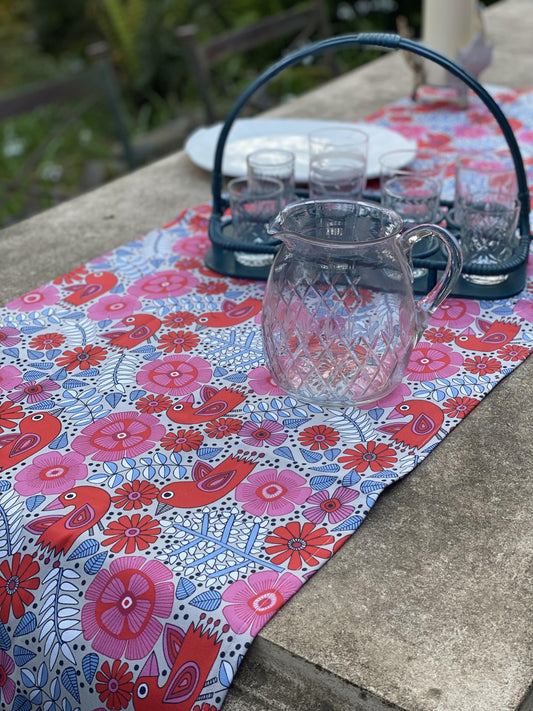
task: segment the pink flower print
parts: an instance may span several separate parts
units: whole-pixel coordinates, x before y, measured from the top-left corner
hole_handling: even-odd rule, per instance
[[[132,555],[118,557],[110,563],[109,570],[104,569],[99,571],[86,590],[85,597],[87,601],[82,610],[81,615],[83,634],[86,640],[93,639],[92,647],[95,651],[113,659],[142,659],[153,649],[163,630],[163,625],[157,618],[167,619],[172,611],[174,591],[171,571],[158,561]]]
[[[81,433],[72,441],[72,448],[86,457],[91,456],[94,461],[113,461],[128,457],[135,457],[149,450],[165,433],[164,427],[154,415],[132,412],[115,412],[97,420],[84,428]]]
[[[191,269],[189,270],[196,269],[202,267],[203,263],[200,259],[192,257],[181,257],[176,264],[181,269]]]
[[[144,365],[137,374],[137,383],[141,386],[152,392],[174,396],[188,395],[196,390],[203,384],[210,381],[212,370],[207,361],[202,358],[179,354],[175,354]]]
[[[396,451],[384,443],[372,440],[365,443],[358,444],[353,448],[346,449],[338,461],[342,464],[345,469],[354,469],[359,473],[365,472],[370,468],[370,475],[381,472],[386,469],[392,468],[397,461]]]
[[[302,583],[295,575],[289,572],[279,574],[274,571],[264,571],[251,574],[246,581],[240,580],[233,583],[222,593],[222,598],[227,604],[223,609],[223,613],[231,628],[237,634],[244,634],[249,628],[251,637],[256,636],[259,631],[273,616],[278,609],[301,587]]]
[[[394,126],[394,130],[398,132],[405,137],[414,139],[418,141],[422,141],[427,137],[428,129],[424,126],[419,125],[412,123],[407,123],[397,122]]]
[[[265,419],[259,424],[252,421],[246,422],[240,430],[238,434],[242,437],[245,444],[256,447],[261,447],[267,444],[274,446],[280,446],[288,436],[282,432],[283,426],[277,422]]]
[[[429,323],[437,327],[463,328],[471,324],[480,312],[480,307],[478,302],[471,300],[466,300],[449,297],[442,302],[432,315]]]
[[[529,143],[533,143],[533,129],[522,129],[515,133],[516,137],[520,142],[525,144]]]
[[[235,492],[236,501],[243,502],[242,509],[255,516],[262,516],[266,513],[268,517],[287,515],[291,513],[297,504],[302,504],[312,491],[310,487],[306,486],[306,479],[293,471],[287,470],[266,469],[249,475],[246,481],[238,485]]]
[[[469,108],[466,112],[467,123],[471,125],[476,125],[485,126],[489,122],[491,117],[489,111],[484,107],[477,105],[477,101],[470,110]]]
[[[22,381],[21,375],[21,371],[14,366],[10,365],[6,365],[0,369],[0,390],[4,391],[8,391],[20,385]]]
[[[478,124],[460,124],[451,128],[455,138],[470,139],[478,139],[490,136],[491,132],[489,129]]]
[[[409,110],[404,106],[390,106],[389,108],[378,110],[374,116],[375,119],[388,115],[389,120],[392,122],[411,122],[413,118]]]
[[[328,426],[322,424],[310,426],[301,431],[297,438],[303,447],[309,448],[314,451],[319,450],[323,450],[334,447],[339,442],[339,435],[338,431]]]
[[[15,345],[20,341],[19,332],[18,330],[12,327],[5,326],[0,329],[0,347],[4,347],[6,348],[11,347]]]
[[[515,361],[525,360],[529,354],[528,348],[521,346],[517,344],[507,344],[500,348],[497,352],[497,356],[503,361]]]
[[[23,382],[16,386],[12,392],[7,397],[13,402],[20,402],[26,398],[29,405],[48,399],[50,392],[60,388],[59,384],[49,379],[45,379],[41,381],[29,381]]]
[[[439,327],[448,327],[456,329],[461,329],[469,326],[480,312],[480,307],[478,302],[473,300],[465,300],[453,298],[448,298],[437,308],[431,317],[429,323],[434,326]]]
[[[21,470],[16,476],[15,490],[23,496],[31,496],[41,493],[45,495],[58,495],[74,486],[77,480],[85,479],[89,470],[84,462],[84,457],[75,452],[70,452],[65,455],[53,451],[49,451],[34,458],[33,463]]]
[[[12,703],[16,688],[16,684],[12,678],[12,675],[15,669],[15,665],[11,657],[2,650],[0,650],[0,706],[2,706],[2,695],[6,706]]]
[[[268,395],[275,396],[284,395],[285,391],[278,387],[276,383],[272,379],[270,371],[265,366],[259,366],[250,371],[248,375],[248,383],[254,392],[261,395]]]
[[[174,297],[181,296],[188,293],[198,284],[199,280],[186,271],[172,270],[168,270],[147,275],[137,280],[128,290],[130,295],[152,299],[164,299],[168,297]]]
[[[405,384],[401,383],[390,393],[388,395],[373,402],[359,405],[358,408],[368,410],[376,408],[393,408],[405,399],[411,392],[410,388]]]
[[[437,378],[445,378],[457,373],[463,362],[463,356],[444,344],[433,344],[425,342],[421,342],[414,348],[407,366],[407,375],[410,380],[423,381],[428,381]]]
[[[209,218],[212,213],[212,206],[208,203],[195,207],[193,211],[189,211],[189,216],[192,212],[192,215],[189,220],[188,226],[190,231],[194,231],[197,233],[207,232]]]
[[[444,133],[434,132],[436,133],[428,133],[423,141],[419,142],[420,148],[433,148],[443,152],[449,152],[454,149],[450,136]]]
[[[498,97],[499,103],[505,104],[506,103],[514,103],[519,95],[518,91],[511,89],[495,88],[494,95]],[[515,135],[517,135],[516,130],[515,131]]]
[[[181,239],[176,242],[173,247],[173,252],[174,252],[187,257],[203,257],[211,243],[208,237],[203,234],[199,234]]]
[[[142,304],[137,297],[126,294],[112,294],[103,296],[95,303],[89,307],[87,314],[89,318],[95,321],[100,321],[109,319],[114,320],[121,320],[129,316],[142,308]]]
[[[50,306],[56,303],[59,299],[59,292],[53,285],[47,285],[39,288],[24,295],[19,298],[8,303],[7,307],[14,310],[27,312],[39,310],[46,306]]]
[[[334,524],[338,523],[352,514],[355,508],[346,504],[358,498],[359,492],[341,486],[336,489],[331,497],[327,491],[318,491],[309,497],[308,502],[316,505],[303,512],[304,517],[316,524],[321,523],[326,516],[328,516],[329,523]]]
[[[515,307],[515,312],[522,318],[527,321],[531,323],[533,322],[533,299],[520,299],[517,303]]]

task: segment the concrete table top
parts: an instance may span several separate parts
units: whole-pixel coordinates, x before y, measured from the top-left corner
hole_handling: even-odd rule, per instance
[[[262,631],[245,659],[225,704],[228,711],[259,709],[291,709],[297,711],[375,711],[386,709],[416,711],[526,711],[533,709],[530,689],[533,678],[533,475],[533,440],[530,423],[533,418],[533,362],[530,358],[505,380],[409,476],[383,493],[361,529],[299,592]],[[210,199],[210,175],[193,165],[182,151],[85,195],[2,231],[1,304],[107,251],[175,218],[181,210]],[[356,120],[411,91],[412,77],[403,57],[394,52],[270,112],[270,116]],[[493,63],[482,76],[484,82],[525,88],[533,86],[533,0],[503,0],[485,11],[486,26],[496,45]]]

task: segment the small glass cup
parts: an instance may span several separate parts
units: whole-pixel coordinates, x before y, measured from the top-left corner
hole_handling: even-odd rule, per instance
[[[405,225],[409,227],[429,222],[435,222],[439,213],[441,183],[432,178],[415,175],[404,174],[406,175],[397,175],[385,181],[382,198],[384,206],[392,209],[402,217]]]
[[[415,174],[406,173],[396,175],[387,179],[382,186],[382,202],[384,206],[393,210],[402,217],[405,227],[411,227],[425,223],[436,223],[440,214],[440,196],[443,183],[433,178]],[[430,236],[419,241],[414,247],[412,253],[412,257],[426,257],[433,253],[438,247],[438,242],[435,237]],[[427,275],[427,268],[413,268],[413,278],[419,278]]]
[[[479,266],[486,265],[503,268],[520,242],[516,232],[520,206],[518,199],[510,200],[507,194],[501,191],[480,192],[462,198],[461,243],[465,265],[470,266]],[[463,278],[473,283],[485,285],[497,284],[506,280],[509,275],[505,273],[493,275],[478,275],[463,273]]]
[[[516,171],[510,154],[504,150],[500,152],[469,152],[458,155],[456,162],[455,177],[454,221],[460,228],[463,218],[463,204],[465,200],[471,201],[469,196],[476,195],[480,198],[484,195],[496,192],[500,193],[500,200],[506,198],[506,205],[512,205],[517,197],[518,189]]]
[[[290,151],[279,149],[260,149],[248,155],[246,159],[248,183],[252,186],[257,182],[267,178],[274,178],[280,180],[283,185],[283,190],[282,207],[295,199],[295,176],[294,172],[295,160],[295,155]]]
[[[332,128],[317,129],[309,134],[309,197],[314,198],[322,198],[327,197],[357,199],[361,198],[366,182],[366,175],[368,155],[368,136],[365,132],[355,128],[332,127]]]
[[[454,160],[454,156],[427,149],[400,149],[385,152],[379,156],[380,171],[380,180],[382,186],[389,178],[400,175],[416,175],[420,177],[432,178],[440,184],[441,192],[447,168]]]
[[[267,227],[269,223],[282,209],[283,185],[280,180],[273,178],[258,179],[251,185],[246,177],[238,177],[228,182],[228,188],[233,228],[233,237],[243,243],[268,244],[272,243],[272,239],[267,232]]]

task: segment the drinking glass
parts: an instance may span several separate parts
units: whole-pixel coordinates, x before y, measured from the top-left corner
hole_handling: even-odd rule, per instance
[[[499,192],[501,197],[509,206],[513,204],[518,194],[517,176],[512,159],[509,153],[503,152],[469,152],[461,154],[457,157],[455,175],[454,220],[460,227],[463,219],[463,204],[466,199],[471,200],[471,196],[475,194],[479,198],[490,193]]]
[[[252,186],[257,182],[267,178],[274,178],[280,180],[283,185],[282,207],[295,199],[295,178],[294,174],[295,156],[293,152],[281,149],[260,149],[248,155],[246,159],[248,183]]]
[[[434,179],[413,174],[400,174],[386,180],[382,190],[382,200],[384,205],[398,213],[402,218],[406,226],[412,226],[428,222],[434,222],[439,213],[441,183]]]
[[[399,149],[382,153],[379,158],[381,186],[390,178],[399,175],[414,175],[431,178],[439,183],[441,191],[447,167],[453,160],[453,156],[428,149]]]
[[[393,210],[401,216],[406,226],[410,227],[427,223],[437,222],[440,211],[440,198],[442,183],[430,177],[426,177],[416,174],[404,173],[387,179],[382,186],[382,201],[385,206]],[[433,236],[429,236],[417,242],[412,251],[411,257],[427,257],[438,249],[438,240]],[[413,278],[419,278],[427,275],[427,268],[413,268]]]
[[[332,127],[332,128],[317,129],[309,134],[309,194],[311,198],[322,198],[326,197],[356,199],[361,197],[366,184],[366,174],[368,154],[368,136],[365,132],[355,128]]]
[[[465,264],[472,266],[486,265],[504,268],[506,262],[512,255],[518,245],[519,239],[516,233],[520,204],[517,199],[509,200],[508,195],[499,191],[481,191],[462,199],[461,243]],[[509,276],[505,273],[493,275],[477,275],[464,273],[463,278],[473,283],[486,285],[501,283]]]
[[[258,179],[251,183],[243,176],[230,181],[228,185],[234,237],[242,242],[255,243],[271,243],[272,239],[267,233],[266,229],[271,219],[275,217],[281,209],[284,187],[280,180],[273,178],[266,178]]]

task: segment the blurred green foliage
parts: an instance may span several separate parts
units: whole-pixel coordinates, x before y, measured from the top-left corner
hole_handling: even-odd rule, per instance
[[[131,123],[131,134],[136,136],[177,118],[189,115],[199,104],[194,85],[190,80],[175,34],[176,26],[193,23],[199,27],[201,39],[216,35],[229,28],[243,26],[276,12],[298,5],[294,0],[64,0],[0,0],[0,92],[76,70],[85,65],[85,48],[94,41],[105,39],[109,45]],[[85,188],[95,177],[87,178],[88,167],[99,166],[101,181],[114,177],[120,168],[113,157],[113,134],[105,112],[91,112],[76,124],[69,125],[62,135],[56,135],[57,126],[65,122],[63,107],[0,124],[0,225],[54,203]],[[422,0],[328,0],[333,35],[370,31],[396,31],[396,16],[406,15],[415,35],[419,37]],[[286,48],[281,40],[232,58],[217,67],[218,74],[237,96],[259,73],[282,56]],[[331,76],[317,61],[309,65],[293,67],[281,73],[268,87],[276,102],[312,88]],[[342,70],[348,70],[380,55],[378,50],[356,48],[337,53]],[[2,192],[1,185],[21,181],[20,191]],[[44,138],[44,148],[35,155],[35,149]]]
[[[96,107],[79,118],[77,103],[63,102],[55,106],[46,106],[2,124],[0,175],[0,225],[9,224],[17,218],[28,216],[76,195],[84,188],[91,187],[91,171],[98,170],[98,181],[108,180],[120,174],[120,166],[111,158],[112,142],[108,137],[110,133],[109,122],[104,113]]]
[[[20,0],[34,31],[37,44],[43,52],[58,59],[76,53],[82,57],[85,44],[103,36],[112,47],[114,60],[120,75],[126,96],[134,115],[142,108],[145,126],[148,103],[149,125],[157,125],[169,118],[165,115],[160,118],[161,99],[175,107],[196,102],[194,84],[188,80],[186,68],[174,32],[178,25],[193,23],[199,27],[200,39],[208,38],[232,27],[245,26],[263,17],[299,5],[293,0],[234,0],[230,3],[220,0],[84,0],[52,3],[48,0]],[[374,30],[395,31],[396,14],[405,14],[416,32],[419,28],[421,0],[358,0],[354,3],[330,0],[328,4],[333,34]],[[281,41],[257,49],[244,56],[234,56],[215,70],[238,90],[245,87],[257,73],[282,56],[286,45]],[[306,71],[299,67],[273,87],[280,99],[285,94],[301,93],[328,77],[324,72],[312,67]],[[348,70],[379,55],[378,51],[362,49],[342,52],[340,59],[342,67]]]

